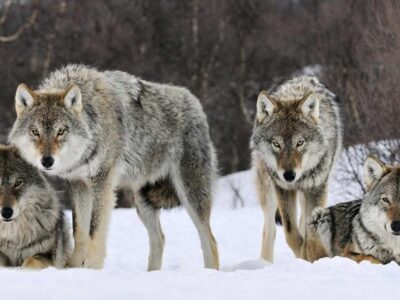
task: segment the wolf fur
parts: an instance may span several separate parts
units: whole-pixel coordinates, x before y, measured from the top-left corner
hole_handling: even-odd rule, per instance
[[[106,233],[114,198],[113,188],[118,184],[133,188],[137,211],[149,234],[150,249],[148,270],[161,269],[164,238],[159,219],[160,209],[174,207],[181,204],[186,208],[197,229],[203,250],[204,264],[207,268],[219,268],[217,245],[210,228],[213,184],[216,178],[216,155],[210,136],[206,116],[198,99],[185,88],[149,82],[120,71],[101,71],[82,65],[69,65],[50,74],[34,92],[23,84],[19,86],[16,95],[17,118],[8,139],[19,148],[24,158],[49,174],[59,176],[69,181],[73,202],[73,211],[75,248],[71,261],[72,266],[83,266],[91,268],[101,268],[105,257]]]
[[[20,157],[19,152],[15,147],[0,145],[0,262],[0,266],[20,266],[28,268],[42,268],[53,265],[59,268],[64,267],[72,251],[68,227],[64,219],[63,211],[55,192],[37,169],[26,162]],[[7,215],[3,212],[11,209],[11,213]]]
[[[309,236],[309,231],[306,225],[306,220],[316,206],[325,206],[328,183],[328,179],[332,168],[339,155],[342,144],[342,128],[340,115],[335,95],[330,91],[314,77],[306,76],[301,76],[292,79],[281,85],[274,91],[269,92],[263,91],[259,94],[257,102],[257,114],[251,140],[251,145],[253,164],[255,170],[258,195],[264,214],[265,221],[264,225],[261,257],[272,262],[276,227],[275,222],[275,214],[278,206],[283,223],[286,240],[296,256],[312,261],[326,255],[318,241]],[[297,224],[296,201],[298,197],[302,211],[300,222],[300,230]]]
[[[375,157],[369,157],[365,163],[365,172],[367,191],[362,200],[358,200],[342,203],[326,208],[316,208],[312,215],[310,226],[320,239],[329,256],[342,256],[351,258],[359,262],[365,260],[377,263],[387,263],[394,261],[400,264],[400,199],[399,195],[400,181],[400,166],[388,166]]]

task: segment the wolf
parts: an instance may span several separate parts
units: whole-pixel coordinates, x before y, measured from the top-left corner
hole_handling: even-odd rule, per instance
[[[296,257],[312,261],[325,256],[322,245],[310,236],[306,221],[315,207],[325,205],[329,176],[342,148],[342,127],[340,113],[335,94],[326,88],[317,78],[309,76],[298,76],[278,86],[274,91],[260,91],[257,101],[257,110],[255,122],[250,144],[252,155],[252,164],[255,171],[257,190],[260,203],[264,213],[264,224],[261,257],[272,262],[276,228],[275,221],[275,215],[277,207],[282,218],[286,240]],[[302,211],[299,229],[297,225],[296,200],[298,196]]]
[[[19,266],[38,269],[53,266],[60,268],[64,268],[72,252],[72,247],[68,225],[65,220],[63,211],[56,193],[51,187],[43,175],[34,167],[22,159],[18,150],[13,146],[0,145],[0,266]]]
[[[217,245],[210,226],[213,186],[217,176],[216,154],[210,137],[207,118],[198,99],[185,88],[171,85],[150,82],[121,71],[102,71],[83,65],[69,65],[51,73],[35,91],[24,84],[19,85],[15,98],[17,117],[9,136],[9,141],[18,147],[26,160],[50,175],[56,175],[68,180],[73,204],[73,227],[75,246],[70,264],[75,267],[102,268],[106,251],[106,235],[111,212],[115,202],[114,186],[129,186],[134,192],[135,205],[139,216],[148,232],[150,248],[148,271],[161,269],[164,238],[159,219],[160,210],[183,205],[188,212],[199,234],[205,267],[218,269],[219,265]]]
[[[339,204],[326,208],[316,208],[312,214],[309,226],[320,239],[326,251],[330,257],[337,256],[342,256],[350,258],[358,262],[365,260],[375,263],[380,263],[384,264],[394,261],[400,264],[400,197],[399,193],[400,183],[400,166],[393,166],[387,165],[376,157],[372,156],[367,158],[364,165],[365,179],[367,190],[362,200],[356,200]]]

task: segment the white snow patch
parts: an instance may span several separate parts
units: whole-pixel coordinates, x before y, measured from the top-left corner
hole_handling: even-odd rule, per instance
[[[202,254],[197,233],[188,215],[183,208],[161,213],[161,221],[166,239],[166,243],[162,270],[149,273],[145,271],[147,266],[148,246],[147,232],[138,218],[135,209],[118,209],[113,212],[108,244],[108,255],[104,269],[100,271],[81,269],[57,270],[53,268],[35,272],[27,272],[17,268],[0,269],[0,286],[3,297],[15,299],[97,299],[175,299],[232,299],[281,299],[364,299],[391,298],[400,293],[400,267],[394,263],[387,265],[376,265],[365,262],[359,264],[344,258],[322,259],[312,264],[294,257],[284,239],[282,229],[278,226],[275,248],[275,260],[272,265],[260,259],[263,214],[259,208],[251,171],[245,171],[220,179],[215,195],[215,203],[212,215],[212,228],[218,242],[222,271],[207,270],[203,268]],[[244,208],[233,209],[235,192],[231,188],[233,183],[244,202]],[[336,196],[334,179],[330,191],[330,204],[340,200]],[[242,207],[239,200],[236,207]]]

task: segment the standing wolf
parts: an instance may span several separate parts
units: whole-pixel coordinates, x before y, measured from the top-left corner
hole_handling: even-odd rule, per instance
[[[72,251],[68,228],[65,222],[62,208],[54,190],[49,185],[45,178],[41,175],[37,169],[26,162],[21,158],[17,149],[9,146],[0,145],[0,266],[20,266],[28,268],[43,268],[53,265],[60,268],[64,267]]]
[[[316,208],[312,215],[311,227],[318,235],[329,256],[345,256],[357,261],[368,260],[375,263],[388,263],[395,260],[400,265],[400,166],[387,166],[377,158],[369,157],[366,161],[364,166],[367,191],[362,200],[358,200],[342,203],[326,208]]]
[[[296,256],[312,261],[325,255],[322,247],[317,240],[309,238],[308,230],[304,223],[316,206],[325,206],[328,180],[332,168],[341,150],[342,138],[342,130],[341,121],[335,95],[331,92],[314,77],[302,76],[288,81],[277,88],[274,92],[270,93],[263,91],[259,94],[257,102],[257,114],[251,141],[253,164],[256,174],[256,181],[259,198],[265,217],[261,257],[272,262],[275,236],[275,215],[277,204],[282,218],[286,240]],[[301,197],[302,214],[300,222],[300,231],[297,226],[296,201],[297,196]]]
[[[217,246],[209,225],[212,200],[212,188],[216,175],[216,157],[209,133],[207,119],[199,101],[185,88],[148,82],[120,71],[101,71],[81,65],[70,65],[51,74],[40,86],[38,90],[33,91],[23,84],[18,87],[16,94],[16,104],[17,118],[9,137],[10,142],[18,146],[24,158],[49,174],[61,176],[69,181],[73,200],[73,222],[75,246],[70,265],[101,269],[104,263],[107,227],[114,202],[113,186],[122,182],[132,187],[139,216],[143,222],[149,234],[150,249],[148,270],[161,269],[164,238],[160,225],[159,214],[161,208],[168,208],[183,204],[187,210],[197,229],[202,247],[205,267],[218,269],[218,257]]]

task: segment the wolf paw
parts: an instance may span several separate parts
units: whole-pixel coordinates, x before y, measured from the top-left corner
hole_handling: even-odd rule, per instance
[[[84,265],[84,257],[80,253],[74,252],[72,256],[68,262],[67,264],[69,267],[78,268],[83,267]]]
[[[46,258],[38,256],[31,256],[24,260],[24,261],[21,267],[23,268],[30,269],[43,269],[48,267],[52,265],[50,261]]]

